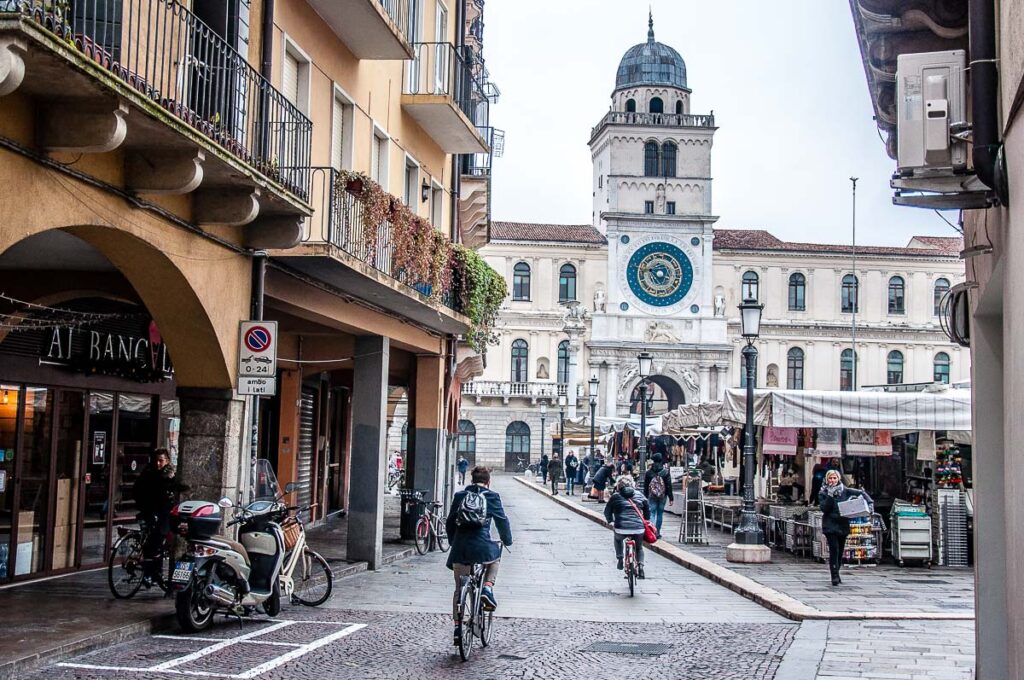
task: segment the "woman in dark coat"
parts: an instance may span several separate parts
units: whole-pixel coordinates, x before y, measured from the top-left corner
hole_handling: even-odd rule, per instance
[[[554,495],[558,495],[558,486],[562,479],[563,471],[563,463],[560,454],[556,453],[551,459],[548,465],[547,474],[551,484],[552,494]]]
[[[639,566],[638,578],[644,579],[644,556],[642,536],[645,532],[644,520],[650,518],[649,501],[635,487],[633,478],[623,474],[616,483],[616,491],[609,500],[604,510],[605,520],[613,526],[615,552],[619,571],[623,569],[623,545],[626,538],[634,538],[636,546],[636,555]]]
[[[540,462],[540,470],[542,477],[542,483],[546,485],[547,484],[549,459],[547,454],[545,453],[541,455]]]
[[[818,496],[818,504],[823,514],[822,521],[822,531],[828,543],[831,580],[833,587],[842,583],[839,573],[842,563],[846,540],[850,532],[850,520],[840,514],[839,503],[863,495],[870,507],[873,503],[870,497],[863,491],[845,487],[837,470],[829,470],[825,475],[823,484]]]
[[[604,493],[608,483],[612,476],[614,471],[614,462],[610,459],[601,466],[593,476],[593,489],[598,492],[596,498],[599,503],[605,503]]]

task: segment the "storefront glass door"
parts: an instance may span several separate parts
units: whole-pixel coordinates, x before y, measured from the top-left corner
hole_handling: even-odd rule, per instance
[[[8,581],[13,572],[13,567],[11,547],[14,496],[15,458],[17,439],[17,426],[20,386],[1,384],[0,389],[0,441],[0,582]]]
[[[17,470],[18,501],[17,534],[14,552],[15,559],[14,576],[21,576],[39,573],[45,569],[45,561],[49,512],[50,470],[52,443],[53,391],[44,388],[26,387],[25,395],[22,448]]]
[[[58,570],[76,566],[79,535],[79,501],[82,490],[83,450],[83,439],[85,419],[85,394],[78,391],[60,390],[58,398],[56,441],[54,522],[51,569]]]
[[[107,392],[94,392],[89,394],[89,429],[86,443],[85,480],[85,506],[81,562],[83,566],[104,563],[107,544],[107,529],[109,502],[111,459],[110,451],[113,441],[114,407],[114,394]]]
[[[149,463],[156,443],[155,421],[153,417],[153,398],[147,395],[118,394],[118,401],[116,444],[116,464],[114,473],[113,500],[114,511],[112,520],[114,525],[123,524],[135,524],[137,511],[133,493],[135,481]]]

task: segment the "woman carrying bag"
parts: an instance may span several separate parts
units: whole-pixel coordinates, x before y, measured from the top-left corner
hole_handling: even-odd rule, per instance
[[[822,513],[822,533],[826,536],[829,552],[829,563],[832,586],[841,584],[840,572],[847,537],[851,531],[848,517],[843,516],[839,504],[854,498],[863,497],[869,509],[874,505],[869,495],[860,490],[848,488],[842,483],[840,473],[836,470],[830,470],[825,474],[824,482],[818,496],[818,503]]]

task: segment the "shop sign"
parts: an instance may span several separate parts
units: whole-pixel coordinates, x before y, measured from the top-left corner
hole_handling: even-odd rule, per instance
[[[42,363],[67,367],[80,372],[123,377],[142,382],[162,381],[172,376],[174,371],[167,349],[153,323],[151,325],[150,338],[71,327],[59,327],[52,330],[44,349]]]

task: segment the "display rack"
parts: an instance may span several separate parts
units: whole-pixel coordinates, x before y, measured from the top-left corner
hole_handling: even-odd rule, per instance
[[[891,536],[891,550],[894,560],[902,567],[906,560],[920,560],[929,565],[933,559],[932,546],[932,521],[926,512],[924,506],[896,500],[890,514]]]
[[[964,567],[969,566],[968,553],[967,512],[964,492],[956,488],[939,488],[933,490],[931,499],[932,519],[933,561],[939,566]]]
[[[843,558],[845,564],[856,566],[872,566],[880,563],[882,556],[882,539],[885,529],[884,521],[877,512],[870,517],[850,518],[850,533],[847,539]],[[828,559],[828,544],[821,527],[822,514],[818,512],[811,515],[810,519],[813,527],[812,556],[822,562]]]

